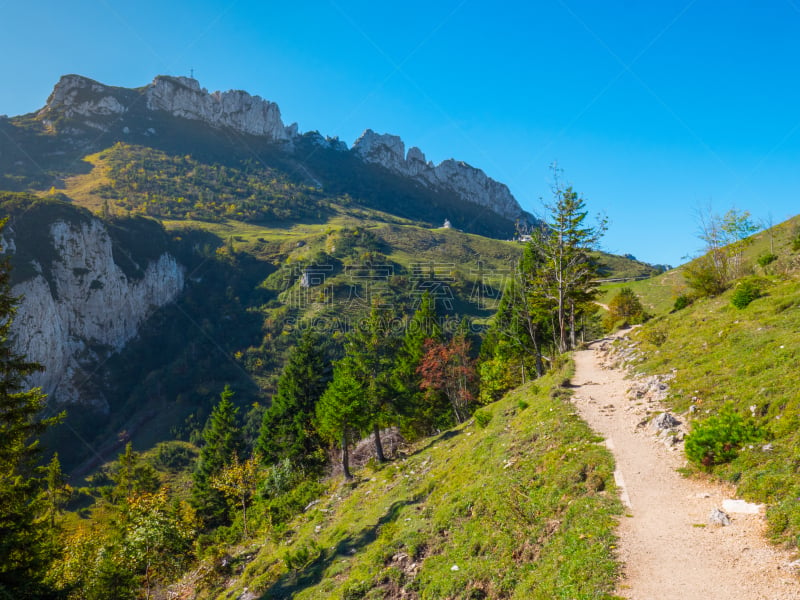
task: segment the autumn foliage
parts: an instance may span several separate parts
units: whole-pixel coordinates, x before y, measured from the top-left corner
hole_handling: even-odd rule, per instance
[[[463,422],[469,414],[469,406],[474,400],[473,390],[477,380],[474,361],[470,356],[470,344],[465,335],[461,334],[456,336],[448,342],[443,342],[427,339],[424,345],[424,354],[418,369],[421,379],[421,386],[428,394],[443,393],[451,405],[457,422]]]

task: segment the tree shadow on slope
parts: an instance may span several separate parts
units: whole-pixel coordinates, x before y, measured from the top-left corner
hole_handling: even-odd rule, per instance
[[[352,557],[375,541],[382,526],[397,520],[403,508],[420,503],[424,499],[424,494],[418,494],[413,497],[405,500],[394,502],[383,516],[372,526],[363,528],[359,533],[348,535],[339,541],[333,549],[326,549],[321,552],[319,557],[301,569],[293,570],[281,577],[261,595],[260,600],[273,600],[290,598],[301,591],[320,583],[323,579],[328,568],[338,559]]]
[[[462,433],[462,429],[450,429],[435,437],[431,438],[429,442],[415,450],[411,455],[412,456],[418,455],[426,451],[436,445],[440,442],[447,441],[454,438]]]

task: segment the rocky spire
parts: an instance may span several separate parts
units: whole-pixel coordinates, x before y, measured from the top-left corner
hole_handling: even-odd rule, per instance
[[[385,134],[378,134],[368,128],[355,142],[352,149],[365,162],[378,164],[395,173],[413,178],[427,187],[444,190],[454,193],[462,199],[488,208],[506,218],[515,219],[524,214],[522,209],[506,185],[489,177],[481,170],[461,161],[451,159],[443,161],[438,166],[427,160],[419,148],[412,146],[405,155],[405,145],[399,136]]]

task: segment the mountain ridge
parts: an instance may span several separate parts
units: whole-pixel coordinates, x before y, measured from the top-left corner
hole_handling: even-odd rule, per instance
[[[48,98],[46,105],[34,114],[48,130],[70,134],[78,133],[76,121],[95,132],[109,133],[118,128],[124,137],[135,132],[148,137],[159,136],[157,127],[143,127],[135,118],[154,113],[165,113],[175,118],[200,122],[218,129],[229,129],[240,134],[255,136],[276,145],[286,154],[294,153],[296,144],[305,136],[315,145],[342,152],[349,152],[365,163],[374,164],[434,191],[444,191],[454,195],[461,201],[484,207],[511,221],[518,219],[532,220],[531,216],[523,210],[506,185],[491,178],[481,169],[454,159],[447,159],[436,165],[426,160],[422,150],[414,146],[405,154],[403,141],[399,136],[377,133],[367,128],[351,147],[337,138],[324,137],[318,132],[301,133],[297,124],[284,125],[278,104],[241,90],[207,92],[194,78],[159,75],[149,84],[140,88],[127,88],[108,86],[80,75],[70,74],[61,77]]]

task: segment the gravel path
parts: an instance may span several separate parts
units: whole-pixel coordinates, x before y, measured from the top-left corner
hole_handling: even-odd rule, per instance
[[[637,427],[646,415],[646,409],[655,410],[657,405],[645,401],[628,399],[626,392],[632,386],[622,371],[609,365],[609,341],[600,341],[575,354],[576,372],[572,384],[576,386],[574,402],[583,418],[604,437],[616,460],[615,478],[627,508],[619,527],[619,556],[624,566],[624,574],[617,593],[632,600],[779,600],[800,599],[800,581],[790,564],[794,558],[769,544],[761,537],[765,525],[763,514],[751,515],[729,512],[730,526],[711,525],[708,514],[715,508],[722,508],[723,500],[735,498],[732,488],[710,481],[684,478],[675,471],[685,464],[681,443],[669,449],[649,426]]]

